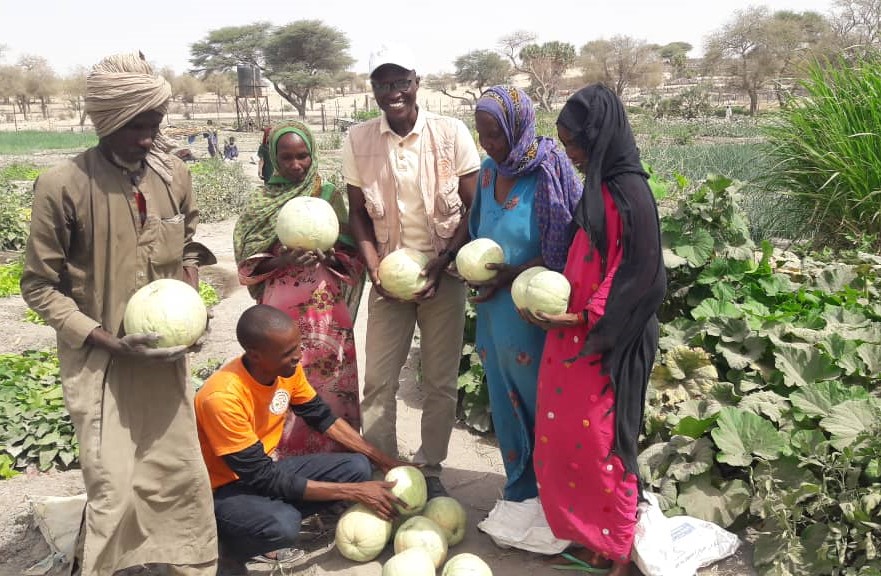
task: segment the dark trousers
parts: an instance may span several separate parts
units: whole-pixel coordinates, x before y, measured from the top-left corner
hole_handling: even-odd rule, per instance
[[[224,556],[239,560],[246,560],[254,556],[294,545],[300,533],[302,518],[327,508],[335,502],[311,502],[303,501],[291,502],[259,495],[241,482],[233,482],[217,489],[214,493],[214,507],[221,550]],[[362,454],[326,453],[321,454],[287,457],[277,464],[299,475],[313,481],[340,483],[362,482],[371,479],[372,469],[369,460]]]

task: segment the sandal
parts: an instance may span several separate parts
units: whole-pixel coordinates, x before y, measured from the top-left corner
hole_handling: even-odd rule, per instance
[[[574,571],[600,575],[604,575],[609,573],[611,569],[609,568],[598,568],[593,566],[586,562],[579,559],[573,555],[565,552],[564,552],[559,555],[569,561],[569,564],[552,564],[551,568],[558,570]]]

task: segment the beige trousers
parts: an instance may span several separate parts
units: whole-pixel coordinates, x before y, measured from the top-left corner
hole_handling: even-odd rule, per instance
[[[391,301],[383,298],[372,287],[369,296],[365,356],[365,383],[361,405],[364,437],[384,452],[393,456],[398,454],[396,426],[396,398],[401,370],[407,359],[416,324],[420,330],[420,346],[423,383],[427,390],[421,418],[421,445],[413,460],[424,465],[423,472],[428,476],[438,476],[447,454],[449,441],[456,417],[458,367],[462,349],[466,287],[463,282],[443,273],[436,297],[421,303]]]

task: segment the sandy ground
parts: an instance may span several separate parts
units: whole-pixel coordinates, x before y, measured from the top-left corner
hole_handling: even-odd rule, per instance
[[[544,564],[540,556],[518,551],[500,549],[485,535],[477,530],[476,525],[495,504],[504,483],[504,472],[499,453],[493,438],[478,435],[463,427],[454,430],[442,479],[449,492],[465,506],[469,515],[469,526],[465,541],[450,551],[451,555],[463,552],[475,553],[487,561],[496,575],[551,575],[560,573]],[[27,496],[42,495],[70,495],[82,492],[82,479],[79,470],[60,473],[23,475],[0,483],[0,576],[17,576],[47,555],[48,548],[34,525]],[[252,303],[247,291],[237,283],[231,243],[233,220],[220,223],[200,225],[196,238],[210,247],[218,257],[218,264],[202,269],[202,276],[220,289],[223,300],[215,307],[208,340],[199,352],[191,355],[191,366],[199,366],[211,361],[228,359],[240,353],[233,332],[239,314]],[[341,557],[332,547],[332,534],[323,534],[303,545],[308,551],[307,563],[286,573],[303,575],[376,576],[381,575],[381,564],[392,555],[389,548],[374,562],[357,565]],[[0,340],[0,354],[54,346],[54,333],[50,328],[24,322],[25,303],[18,297],[0,299],[0,325],[7,336]],[[402,374],[398,405],[398,428],[401,454],[406,457],[418,449],[419,426],[423,394],[414,369],[419,351],[414,348]],[[747,558],[749,554],[740,553],[734,557],[700,573],[704,575],[742,576],[754,573]],[[355,327],[359,358],[363,358],[367,311],[366,301]],[[256,144],[249,141],[245,147],[256,149]],[[245,166],[248,172],[256,172],[256,167]]]

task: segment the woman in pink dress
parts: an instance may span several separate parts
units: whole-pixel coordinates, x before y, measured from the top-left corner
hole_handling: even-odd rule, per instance
[[[335,414],[343,418],[356,430],[360,429],[360,405],[353,325],[364,282],[363,267],[357,258],[353,241],[347,232],[348,214],[342,195],[331,183],[322,181],[318,171],[317,149],[311,132],[303,123],[292,121],[276,127],[268,138],[273,173],[267,184],[253,195],[237,221],[234,233],[234,247],[240,282],[245,285],[258,303],[270,305],[286,312],[297,322],[302,338],[302,364],[309,382]],[[333,250],[328,253],[284,249],[276,236],[275,227],[278,212],[289,199],[304,195],[323,198],[333,206],[341,225],[341,233]],[[276,457],[345,450],[342,446],[310,427],[290,412],[276,453]]]
[[[571,96],[557,119],[558,135],[570,159],[585,175],[584,194],[574,216],[575,228],[564,272],[572,289],[567,313],[526,317],[548,331],[539,373],[534,464],[544,513],[555,536],[582,545],[564,556],[572,569],[616,575],[628,574],[640,489],[637,473],[637,443],[642,425],[645,394],[658,343],[657,310],[664,298],[666,283],[657,210],[622,103],[614,93],[600,85],[589,85]]]

